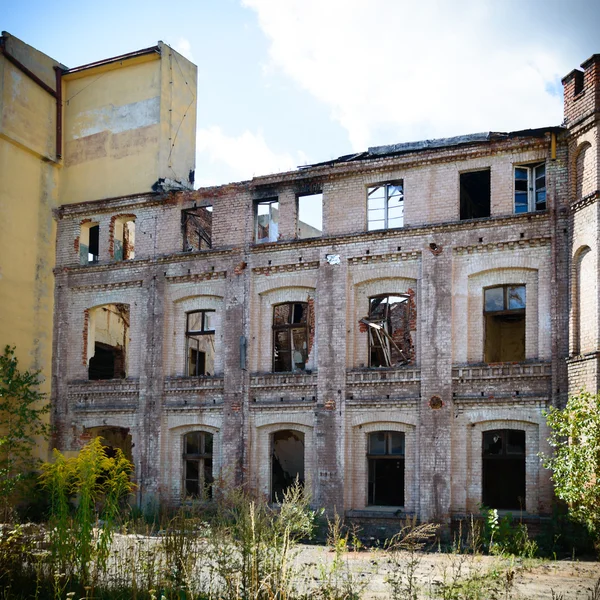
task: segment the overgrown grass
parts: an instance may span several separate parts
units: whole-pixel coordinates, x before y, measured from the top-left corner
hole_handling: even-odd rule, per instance
[[[52,508],[46,525],[0,525],[0,600],[120,599],[151,600],[360,600],[380,561],[386,561],[386,584],[393,600],[510,598],[519,565],[507,555],[532,556],[537,548],[525,528],[488,510],[481,521],[473,518],[460,530],[440,571],[425,578],[418,572],[428,554],[436,549],[438,526],[406,519],[398,533],[373,555],[370,574],[352,567],[352,553],[361,551],[359,532],[347,528],[338,515],[328,521],[329,558],[312,565],[299,562],[299,542],[309,540],[322,513],[311,509],[309,500],[300,484],[289,489],[280,505],[273,506],[240,490],[218,494],[212,502],[197,502],[154,520],[132,515],[126,500],[131,491],[130,465],[120,453],[109,459],[98,439],[85,447],[77,458],[67,459],[58,453],[53,463],[45,467],[42,479]],[[484,567],[480,557],[485,552],[499,556],[492,567]]]

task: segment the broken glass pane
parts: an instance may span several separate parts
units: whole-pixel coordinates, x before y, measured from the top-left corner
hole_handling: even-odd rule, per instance
[[[525,286],[508,286],[508,309],[511,310],[521,309],[525,309]]]

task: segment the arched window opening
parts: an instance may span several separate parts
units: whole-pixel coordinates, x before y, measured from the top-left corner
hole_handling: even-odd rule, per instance
[[[129,306],[124,304],[109,304],[89,310],[88,334],[87,338],[88,374],[90,380],[102,380],[122,378],[126,378],[126,362],[129,333]]]
[[[573,283],[573,292],[574,296],[573,309],[573,353],[578,354],[595,349],[596,311],[597,294],[595,293],[596,281],[594,274],[593,256],[589,247],[587,246],[579,250],[575,258],[575,277]]]
[[[308,302],[289,302],[274,306],[273,311],[273,372],[292,372],[305,370],[309,352],[309,306]]]
[[[305,454],[304,433],[292,430],[281,430],[272,434],[272,472],[271,499],[273,503],[282,502],[285,493],[296,481],[303,486],[305,478]]]
[[[135,219],[131,217],[117,218],[114,223],[113,240],[113,256],[116,261],[131,260],[135,258]]]
[[[413,336],[416,332],[416,307],[413,296],[407,294],[397,295],[385,294],[369,298],[369,316],[360,320],[362,330],[367,330],[369,335],[369,367],[391,367],[410,364],[414,361],[414,347]]]
[[[405,436],[404,432],[382,431],[369,434],[367,455],[368,465],[368,504],[378,506],[405,506]]]
[[[525,360],[525,318],[526,296],[524,285],[503,285],[485,289],[484,294],[485,344],[484,359],[486,363],[507,362],[519,362]]]
[[[186,342],[187,348],[186,352],[187,356],[186,371],[186,376],[207,376],[214,375],[215,353],[215,310],[199,310],[186,313]]]
[[[594,188],[593,174],[594,168],[594,160],[591,143],[585,141],[580,147],[575,160],[576,182],[576,187],[575,191],[577,200],[581,199],[593,192]]]
[[[85,265],[86,264],[97,263],[99,260],[99,223],[89,222],[81,225],[79,240],[80,263]]]
[[[184,440],[183,462],[184,478],[184,496],[195,498],[212,498],[213,476],[213,434],[201,431],[194,431],[185,435]]]
[[[507,429],[503,430],[495,430],[483,432],[482,483],[482,503],[487,507],[499,509],[526,509],[525,499],[526,495],[526,477],[525,454],[526,450],[525,431]]]

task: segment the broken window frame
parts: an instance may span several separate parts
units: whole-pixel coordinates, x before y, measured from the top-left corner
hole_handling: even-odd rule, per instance
[[[367,187],[367,231],[373,231],[384,230],[404,227],[404,193],[403,180],[400,180]],[[374,195],[379,189],[383,189],[383,198]],[[398,198],[398,206],[391,205],[391,201]],[[383,206],[375,206],[376,202],[383,199]],[[383,219],[374,217],[383,214]],[[383,226],[375,226],[380,222]],[[398,215],[392,212],[398,210]]]
[[[367,326],[369,343],[368,350],[368,362],[369,368],[391,368],[397,366],[405,365],[410,363],[410,359],[392,338],[391,323],[389,311],[390,305],[389,298],[404,298],[402,302],[410,303],[410,295],[406,294],[396,294],[388,293],[369,297],[369,316],[360,320],[360,322]],[[383,317],[377,318],[373,315],[373,302],[379,299],[387,299],[386,303],[380,302],[378,306],[385,304],[385,313]],[[380,351],[380,363],[388,363],[375,365],[373,363],[373,354],[379,347]],[[398,353],[400,360],[392,364],[392,355],[393,349]],[[410,305],[407,306],[410,311]]]
[[[87,316],[87,334],[86,341],[87,345],[86,352],[88,372],[88,380],[102,380],[123,379],[127,377],[128,342],[130,323],[130,306],[122,303],[109,303],[88,309]],[[108,313],[107,320],[109,324],[111,314],[120,321],[119,328],[122,335],[122,342],[115,345],[110,344],[105,341],[99,341],[98,329],[97,325],[99,317],[104,317],[103,312]],[[93,345],[93,354],[89,351]]]
[[[367,441],[367,505],[372,506],[404,506],[406,501],[405,494],[406,445],[406,436],[404,432],[396,431],[377,431],[368,434]],[[377,486],[379,479],[376,474],[378,464],[385,465],[387,471],[392,460],[397,462],[396,467],[401,471],[402,479],[402,485],[395,485],[398,481],[389,481],[388,484],[393,487],[391,494],[396,496],[397,502],[386,502],[380,497],[386,492],[378,491]],[[383,436],[383,452],[375,451],[373,439]],[[399,448],[393,444],[394,437],[401,441]],[[390,491],[385,495],[386,499],[390,496]],[[394,451],[396,447],[400,451]]]
[[[526,285],[518,283],[491,286],[483,289],[483,310],[485,330],[484,351],[484,359],[486,363],[505,362],[520,362],[525,360],[525,347],[522,357],[514,360],[504,361],[500,361],[490,360],[490,349],[488,349],[488,337],[489,317],[520,317],[523,322],[524,336],[526,331],[526,325],[525,321],[526,317]],[[488,304],[487,296],[490,291],[502,289],[502,307],[495,310],[491,310],[487,308]],[[522,288],[522,294],[516,297],[522,301],[517,303],[520,305],[511,308],[511,300],[510,289]]]
[[[183,497],[188,498],[211,499],[214,480],[213,473],[213,461],[214,437],[212,433],[204,431],[199,430],[186,433],[183,437],[183,451],[182,455],[183,467]],[[197,477],[189,477],[189,468],[194,463],[196,467]],[[195,437],[195,445],[199,452],[190,452],[189,442]],[[196,488],[196,491],[190,491],[190,488]]]
[[[545,162],[527,165],[516,165],[514,168],[514,214],[520,214],[546,210],[547,206],[546,171],[546,166]]]
[[[278,196],[264,199],[255,200],[254,205],[255,227],[254,238],[256,244],[275,242],[279,240],[279,201]],[[268,216],[267,236],[259,237],[261,226],[259,222],[259,217]],[[260,212],[262,206],[268,206],[268,212],[261,215]]]
[[[213,336],[212,345],[214,355],[214,344],[215,328],[211,329],[207,327],[207,320],[210,324],[207,314],[216,315],[215,309],[203,309],[190,311],[186,313],[186,376],[191,377],[207,376],[206,369],[206,353],[200,350],[199,345],[199,337],[206,336]],[[201,329],[190,329],[190,317],[201,313]],[[196,353],[195,360],[192,362],[191,358],[194,349]],[[201,355],[203,358],[201,362]]]
[[[496,429],[482,432],[482,503],[492,508],[512,510],[517,509],[526,510],[526,462],[527,452],[526,431],[519,429]],[[489,470],[497,471],[502,469],[502,464],[507,465],[505,474],[495,492],[502,497],[502,502],[490,496],[494,481]],[[489,442],[491,438],[494,444],[500,441],[500,452],[491,452]],[[515,502],[511,503],[508,499],[510,488],[515,489]],[[509,439],[515,435],[519,437],[519,444],[509,445]],[[494,463],[501,464],[495,468],[489,466]],[[520,464],[515,470],[517,460]],[[498,436],[498,440],[493,440],[494,436]]]
[[[212,247],[212,229],[209,234],[203,226],[197,213],[198,209],[204,209],[207,211],[212,213],[212,206],[204,206],[185,209],[181,210],[181,219],[183,242],[183,252],[190,252],[194,251],[194,245],[189,241],[188,234],[188,222],[192,221],[194,225],[194,230],[198,238],[198,250],[211,249]]]
[[[273,372],[305,372],[308,359],[309,333],[309,302],[292,302],[273,304],[273,359],[272,363],[273,367]],[[276,324],[276,312],[279,307],[290,305],[288,323]],[[288,333],[287,338],[289,345],[289,349],[282,349],[279,347],[278,338],[284,338],[284,335],[277,335],[286,332]],[[295,308],[296,304],[302,306],[303,321],[298,322],[294,322]],[[296,335],[303,335],[304,338],[303,347],[299,349],[295,346]],[[285,362],[284,366],[289,366],[289,369],[276,368],[280,362]],[[300,361],[295,360],[295,353],[300,352]],[[289,354],[289,361],[282,358],[284,354]],[[296,365],[304,365],[299,367]]]
[[[487,168],[468,171],[466,171],[459,174],[459,216],[460,220],[467,220],[483,218],[487,218],[491,216],[491,168]],[[471,186],[479,185],[471,181],[477,174],[481,175],[487,172],[487,196],[485,200],[485,206],[480,206],[480,203],[473,200],[471,193],[473,190]]]

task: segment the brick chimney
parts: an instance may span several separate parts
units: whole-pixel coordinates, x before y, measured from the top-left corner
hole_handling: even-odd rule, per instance
[[[564,91],[564,108],[565,126],[571,127],[580,121],[596,112],[600,112],[600,54],[595,54],[581,64],[583,71],[575,69],[562,79]]]

